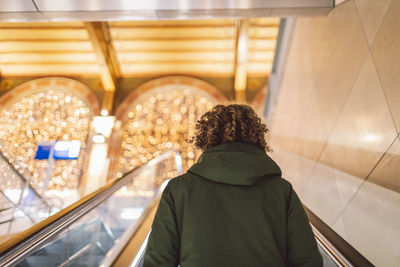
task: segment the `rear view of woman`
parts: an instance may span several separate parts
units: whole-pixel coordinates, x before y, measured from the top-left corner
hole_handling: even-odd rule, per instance
[[[265,152],[270,150],[264,139],[268,129],[250,106],[234,104],[232,105],[218,105],[201,117],[196,125],[196,135],[193,140],[195,146],[203,150],[198,162],[191,167],[188,172],[170,181],[163,194],[153,224],[144,262],[144,267],[157,266],[207,267],[218,266],[322,266],[322,259],[302,205],[290,183],[282,178],[280,168]]]

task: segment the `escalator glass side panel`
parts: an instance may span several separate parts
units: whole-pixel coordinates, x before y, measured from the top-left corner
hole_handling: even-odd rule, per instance
[[[24,266],[45,266],[64,266],[98,266],[104,262],[110,261],[109,259],[110,255],[119,255],[117,250],[128,234],[132,236],[132,232],[143,218],[147,211],[148,207],[152,205],[154,200],[158,198],[168,179],[173,177],[179,175],[178,169],[176,164],[179,154],[174,152],[163,158],[151,161],[136,171],[121,179],[129,179],[124,184],[109,197],[98,205],[61,229],[56,232],[43,244],[26,254],[12,261],[11,265]]]
[[[7,240],[8,237],[26,229],[48,217],[59,210],[52,207],[47,200],[42,197],[29,183],[29,177],[23,176],[5,155],[1,150],[2,146],[0,143],[0,243]],[[14,158],[13,162],[16,162]]]

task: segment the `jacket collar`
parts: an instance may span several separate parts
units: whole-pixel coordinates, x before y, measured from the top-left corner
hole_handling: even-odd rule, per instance
[[[189,171],[212,181],[235,185],[252,185],[264,177],[277,176],[281,176],[281,171],[278,165],[262,150],[256,146],[250,143],[240,142],[230,142],[224,144],[218,145],[210,148],[203,152],[197,163],[192,166]]]

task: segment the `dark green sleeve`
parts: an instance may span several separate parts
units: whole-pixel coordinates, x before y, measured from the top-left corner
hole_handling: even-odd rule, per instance
[[[310,266],[314,267],[323,266],[322,258],[318,250],[315,238],[303,207],[295,191],[290,187],[288,215],[288,260],[289,266]]]
[[[163,193],[154,219],[151,232],[144,259],[144,267],[151,267],[155,266],[160,267],[165,266],[177,266],[179,263],[179,258],[180,244],[177,227],[175,210],[173,200],[171,194],[169,185],[168,184]]]

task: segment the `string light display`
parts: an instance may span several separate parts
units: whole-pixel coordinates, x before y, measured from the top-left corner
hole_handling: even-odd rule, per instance
[[[48,164],[48,160],[35,160],[36,147],[39,142],[53,142],[59,140],[80,140],[82,144],[82,152],[85,148],[85,142],[88,132],[92,113],[84,102],[72,94],[58,90],[44,90],[46,91],[37,92],[24,96],[17,101],[7,106],[0,109],[0,143],[3,153],[20,173],[30,179],[32,186],[39,192],[53,195],[61,194],[63,190],[76,190],[77,188],[82,167],[84,154],[85,153],[81,153],[77,160],[57,160],[51,173],[49,181],[45,181]],[[7,173],[2,173],[0,168],[0,176],[6,177]],[[41,192],[44,187],[46,192]]]
[[[0,158],[0,190],[4,193],[6,197],[14,203],[17,204],[21,195],[21,193],[24,187],[24,183],[11,168],[6,161]],[[0,197],[0,208],[3,209],[10,207],[10,203],[9,203],[2,194]]]
[[[160,155],[164,152],[172,148],[177,148],[181,150],[182,162],[184,171],[188,169],[197,159],[201,151],[194,149],[194,146],[188,142],[194,134],[194,129],[195,123],[200,116],[216,104],[216,100],[204,92],[194,87],[183,85],[167,85],[150,91],[142,95],[132,104],[126,119],[123,124],[122,142],[120,150],[119,165],[120,175]],[[170,178],[176,175],[176,172],[170,171],[165,173],[163,178]]]

